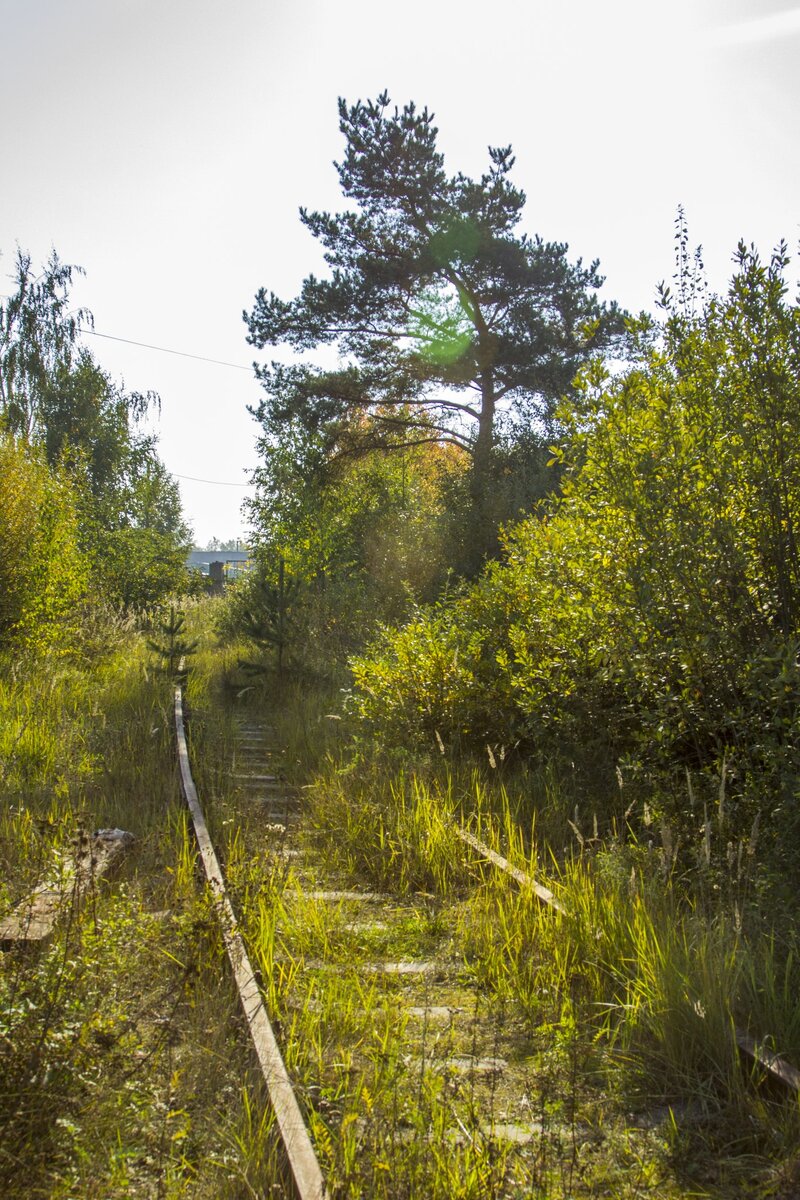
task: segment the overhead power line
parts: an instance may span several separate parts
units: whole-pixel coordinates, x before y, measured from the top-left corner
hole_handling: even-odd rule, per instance
[[[92,329],[84,329],[83,332],[108,340],[112,340],[175,355],[234,369],[252,372],[252,367],[245,366],[177,350],[107,334],[102,333]],[[252,486],[248,483],[215,480],[185,475],[170,471],[174,478],[210,485],[243,488]]]
[[[246,488],[252,486],[250,483],[246,483],[223,481],[187,476],[173,472],[169,472],[173,477],[189,481],[220,486],[237,487]]]
[[[190,353],[174,349],[141,342],[126,338],[99,332],[93,329],[83,328],[82,333],[108,340],[113,340],[123,343],[204,362],[253,373],[253,367]]]
[[[89,335],[175,355],[234,369],[252,372],[253,368],[246,366],[178,350],[141,342],[113,335],[106,334],[90,328],[84,327],[81,332]],[[213,480],[185,475],[174,472],[169,473],[175,478],[210,485],[243,488],[253,487],[252,483]],[[7,295],[0,293],[0,299],[11,299]]]

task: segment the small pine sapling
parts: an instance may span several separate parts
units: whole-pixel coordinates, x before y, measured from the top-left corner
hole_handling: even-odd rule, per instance
[[[148,648],[159,658],[156,667],[157,672],[167,675],[174,685],[184,686],[188,677],[188,671],[184,661],[195,652],[198,645],[197,641],[188,641],[185,635],[185,616],[172,605],[167,618],[156,622],[154,629],[154,637],[147,641]]]

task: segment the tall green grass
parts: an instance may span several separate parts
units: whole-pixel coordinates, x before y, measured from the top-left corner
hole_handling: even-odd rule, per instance
[[[675,1146],[688,1139],[703,1161],[720,1156],[735,1175],[734,1159],[742,1152],[763,1164],[792,1158],[800,1137],[800,1105],[738,1053],[733,1029],[742,1028],[800,1064],[800,1020],[795,999],[800,992],[800,971],[782,922],[769,934],[769,913],[758,905],[751,881],[734,878],[724,887],[711,855],[705,878],[689,881],[676,871],[676,856],[668,834],[646,843],[575,834],[571,852],[554,858],[542,842],[535,815],[526,827],[519,824],[520,803],[511,793],[474,774],[469,787],[463,774],[406,771],[387,780],[379,761],[343,766],[330,761],[310,791],[315,830],[342,871],[373,886],[463,899],[455,933],[468,969],[479,984],[524,1013],[531,1033],[566,1031],[581,1044],[588,1079],[600,1079],[621,1105],[637,1110],[673,1106]],[[455,822],[468,824],[494,849],[554,891],[564,911],[556,911],[453,838]],[[698,845],[696,860],[706,863],[706,847]]]
[[[50,941],[40,949],[12,949],[4,954],[0,976],[0,1192],[11,1200],[44,1197],[119,1198],[132,1196],[238,1198],[266,1192],[277,1180],[274,1139],[258,1112],[263,1112],[247,1043],[238,1021],[238,1001],[224,965],[213,909],[197,879],[195,846],[188,832],[174,764],[172,689],[129,622],[109,629],[92,654],[75,661],[0,662],[0,906],[3,916],[41,880],[57,878],[77,836],[105,826],[130,830],[137,840],[112,877],[97,881],[79,904],[73,896]]]
[[[222,657],[201,650],[189,687],[190,726],[202,782],[235,900],[294,1074],[310,1103],[314,1137],[338,1196],[496,1196],[516,1194],[496,1146],[480,1144],[479,1129],[468,1124],[470,1152],[455,1154],[447,1128],[454,1116],[435,1080],[408,1069],[402,1011],[358,980],[357,967],[375,940],[354,951],[343,914],[304,900],[298,881],[252,813],[243,813],[224,773],[235,741],[231,702],[276,728],[275,740],[286,748],[281,768],[306,790],[309,848],[346,879],[419,901],[437,921],[446,908],[449,929],[475,991],[524,1016],[528,1034],[542,1049],[535,1082],[546,1119],[577,1128],[575,1112],[588,1111],[609,1130],[605,1155],[612,1194],[704,1194],[704,1180],[721,1195],[774,1194],[792,1174],[799,1132],[797,1107],[739,1059],[732,1026],[774,1036],[776,1048],[798,1061],[797,974],[786,929],[772,928],[749,849],[724,846],[722,821],[704,822],[696,845],[677,855],[668,830],[648,829],[646,840],[625,839],[621,801],[619,828],[597,830],[584,796],[578,813],[567,775],[546,769],[517,773],[488,756],[482,768],[388,756],[349,746],[339,697],[298,681],[261,679],[255,687],[238,672],[235,647]],[[568,1148],[544,1139],[534,1173],[515,1185],[543,1198],[588,1193],[599,1181],[581,1183]],[[467,824],[484,840],[555,891],[565,911],[555,913],[452,837],[455,822]],[[662,1151],[624,1135],[628,1117],[636,1122],[661,1121],[660,1144],[673,1154],[673,1183],[664,1183]],[[317,961],[341,962],[344,955],[352,969],[343,974],[316,972]],[[619,1180],[627,1162],[632,1173],[622,1192]],[[697,864],[691,880],[680,874],[687,862]]]

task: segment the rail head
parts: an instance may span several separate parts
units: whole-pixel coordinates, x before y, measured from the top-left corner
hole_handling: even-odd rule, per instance
[[[182,788],[192,819],[199,849],[210,888],[218,902],[217,911],[226,948],[244,1013],[290,1168],[297,1200],[328,1200],[328,1191],[296,1096],[275,1036],[225,885],[223,874],[205,820],[191,772],[183,715],[182,690],[176,686],[174,697],[176,736]]]

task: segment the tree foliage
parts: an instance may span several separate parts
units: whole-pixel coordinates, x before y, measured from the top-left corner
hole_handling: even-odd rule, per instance
[[[345,158],[337,167],[348,210],[335,214],[301,210],[301,220],[324,248],[329,277],[308,276],[297,299],[287,302],[262,289],[247,320],[250,343],[257,347],[285,344],[301,352],[329,345],[339,350],[340,364],[332,369],[299,364],[257,368],[267,394],[255,411],[268,436],[279,440],[290,426],[323,438],[324,454],[359,453],[437,442],[455,446],[470,457],[474,562],[491,546],[494,531],[489,499],[500,427],[552,428],[556,405],[587,358],[609,347],[623,332],[623,318],[616,306],[601,304],[596,293],[602,282],[597,263],[569,262],[566,246],[517,232],[526,197],[509,179],[514,162],[510,147],[489,149],[489,170],[477,180],[446,173],[432,114],[411,104],[391,110],[386,93],[374,102],[339,105],[340,127],[346,142]]]
[[[453,523],[449,502],[464,470],[453,449],[433,442],[390,455],[327,462],[319,440],[303,438],[301,442],[287,441],[279,445],[261,444],[266,464],[256,475],[257,495],[249,510],[255,529],[260,570],[241,586],[244,592],[259,592],[248,601],[255,610],[276,607],[267,598],[278,585],[278,564],[284,564],[285,584],[292,584],[292,640],[303,645],[306,656],[341,662],[362,644],[377,619],[398,620],[408,611],[410,601],[433,598],[446,577]]]
[[[686,804],[684,771],[726,775],[729,813],[741,832],[762,808],[775,824],[797,824],[800,787],[800,580],[797,533],[800,516],[800,310],[787,299],[785,246],[766,264],[742,244],[726,296],[705,295],[679,228],[678,291],[661,290],[665,317],[659,330],[640,323],[638,363],[614,378],[596,367],[586,372],[579,398],[561,411],[572,437],[563,498],[509,532],[506,562],[493,564],[469,592],[401,629],[387,630],[373,652],[355,663],[362,713],[388,733],[387,722],[409,736],[514,743],[567,757],[588,746],[611,769],[622,760],[668,774],[677,770]]]
[[[7,435],[0,438],[0,647],[37,653],[70,645],[88,583],[88,566],[80,547],[78,518],[72,489],[65,478],[54,475],[39,453]]]
[[[14,277],[15,291],[0,306],[0,411],[5,429],[13,435],[31,440],[39,440],[45,432],[47,410],[52,402],[52,385],[57,375],[71,370],[76,353],[77,340],[82,326],[91,323],[91,315],[84,309],[73,310],[68,299],[74,273],[83,273],[80,268],[61,263],[54,250],[44,269],[38,276],[33,273],[30,255],[18,249]]]
[[[72,487],[81,545],[92,566],[95,586],[111,603],[137,607],[156,603],[181,582],[189,533],[181,512],[178,488],[158,458],[156,439],[143,425],[147,414],[160,403],[156,393],[127,392],[115,384],[80,342],[81,329],[92,324],[88,311],[71,309],[69,294],[76,268],[61,263],[54,251],[41,273],[35,276],[29,255],[17,252],[13,293],[0,308],[0,427],[20,443],[37,447],[65,488],[68,475]]]

